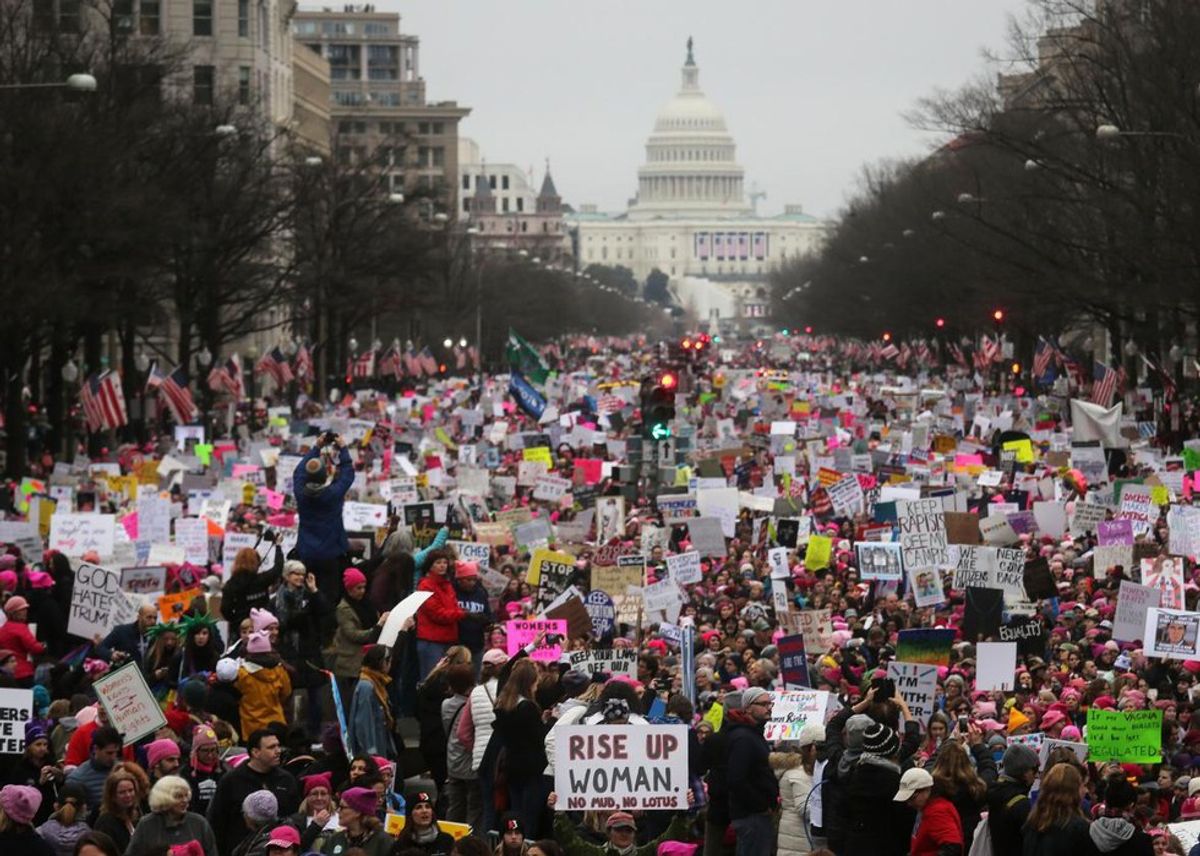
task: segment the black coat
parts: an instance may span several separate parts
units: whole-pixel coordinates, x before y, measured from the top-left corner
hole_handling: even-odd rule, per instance
[[[895,802],[894,798],[899,788],[901,774],[898,765],[887,765],[865,755],[855,765],[848,778],[845,791],[845,844],[842,852],[846,854],[869,854],[873,856],[906,856],[909,850],[915,817],[913,812],[904,804]]]
[[[730,819],[733,821],[776,808],[779,803],[779,782],[769,764],[770,748],[762,733],[762,726],[733,721],[730,725],[728,736],[728,757],[726,774],[728,789]]]
[[[703,744],[703,760],[707,770],[706,776],[709,804],[707,822],[714,826],[727,827],[730,822],[729,811],[727,773],[728,751],[728,736],[733,723],[727,718],[723,723],[721,729],[709,736]]]
[[[1040,833],[1029,827],[1024,829],[1023,834],[1022,856],[1076,856],[1095,852],[1088,832],[1089,826],[1087,821],[1076,817],[1063,826],[1054,828]]]
[[[548,729],[534,703],[523,698],[512,710],[497,709],[493,727],[493,742],[497,743],[497,749],[504,749],[506,758],[505,766],[509,783],[525,783],[539,780],[548,764],[544,740]]]
[[[1006,776],[1002,776],[989,786],[986,797],[988,812],[988,828],[990,832],[993,850],[995,854],[1020,852],[1023,846],[1023,827],[1032,807],[1028,794],[1028,787]]]

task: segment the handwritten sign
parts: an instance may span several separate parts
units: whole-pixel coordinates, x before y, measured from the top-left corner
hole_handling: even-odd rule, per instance
[[[559,662],[562,654],[561,640],[567,635],[567,621],[560,619],[542,619],[513,621],[506,622],[507,653],[512,656],[537,638],[539,634],[544,632],[547,637],[531,654],[532,659],[542,662]],[[554,641],[550,641],[550,637],[556,637]]]
[[[136,664],[130,663],[97,679],[93,686],[99,701],[104,707],[110,724],[121,733],[126,744],[131,745],[167,724],[161,707],[150,691],[140,670]]]
[[[150,566],[148,567],[133,567],[123,568],[120,573],[120,585],[122,590],[132,593],[139,594],[165,591],[166,566]]]
[[[49,542],[50,549],[59,551],[71,558],[78,558],[90,551],[94,551],[103,559],[113,557],[115,530],[115,515],[87,513],[83,514],[61,513],[54,513],[51,519],[50,537]]]
[[[632,649],[593,649],[593,650],[569,652],[564,654],[562,660],[568,665],[569,669],[583,672],[587,674],[602,674],[635,676],[637,667],[637,652]]]
[[[1162,710],[1128,710],[1122,711],[1106,710],[1093,707],[1088,710],[1086,742],[1088,746],[1090,760],[1096,762],[1114,761],[1141,764],[1156,764],[1162,762]]]
[[[668,574],[675,582],[681,585],[689,585],[701,582],[702,576],[699,553],[695,551],[667,556],[667,562]]]
[[[491,545],[484,543],[450,540],[446,545],[454,549],[459,558],[464,561],[477,563],[481,570],[490,567]]]
[[[806,724],[813,722],[823,725],[829,696],[828,691],[806,690],[790,690],[772,693],[773,703],[771,718],[764,727],[763,736],[768,742],[778,740],[797,740]]]
[[[937,499],[921,499],[919,500],[897,501],[896,505],[904,567],[911,569],[937,568],[947,564],[947,550],[948,542],[942,503]]]
[[[119,575],[115,572],[90,563],[80,563],[76,570],[68,623],[68,633],[86,639],[91,639],[96,635],[105,636],[118,622],[118,613],[125,608],[125,599],[121,588]]]
[[[33,710],[32,689],[0,689],[0,755],[12,755],[21,754],[25,747],[25,724],[32,718]]]
[[[688,738],[686,725],[600,725],[584,728],[568,728],[556,739],[555,790],[558,795],[557,811],[607,810],[683,810],[687,807],[688,779]]]
[[[894,681],[896,690],[909,706],[916,721],[924,728],[932,714],[936,692],[937,674],[937,667],[925,664],[890,661],[887,665],[887,677]]]
[[[388,517],[388,506],[384,504],[378,504],[348,501],[343,504],[342,513],[343,526],[346,531],[370,531],[387,525]]]

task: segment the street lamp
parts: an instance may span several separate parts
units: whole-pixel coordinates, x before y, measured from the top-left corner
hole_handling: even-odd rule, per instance
[[[393,192],[388,196],[388,201],[393,204],[402,204],[405,200],[404,193]]]
[[[447,222],[449,218],[447,214],[443,212],[438,212],[433,215],[433,220],[439,224],[443,224]]]
[[[352,335],[348,341],[348,348],[351,354],[353,354],[357,351],[358,347],[358,340]]]
[[[443,340],[443,347],[447,349],[451,348],[453,345],[453,340],[448,337]]]
[[[62,379],[68,383],[74,383],[78,380],[80,372],[78,367],[74,361],[69,358],[67,362],[62,366],[61,373]]]
[[[219,137],[229,137],[237,134],[237,127],[228,123],[217,125],[213,132]]]
[[[1097,127],[1095,133],[1096,138],[1103,142],[1112,142],[1123,136],[1158,136],[1178,138],[1182,139],[1184,135],[1174,132],[1158,131],[1125,131],[1115,124],[1107,123]]]
[[[458,344],[460,348],[467,348],[468,342],[465,336],[461,336],[459,340]]]
[[[0,90],[17,90],[41,88],[64,88],[79,92],[94,92],[97,88],[97,81],[93,75],[86,73],[71,74],[64,82],[44,83],[24,83],[0,85]]]
[[[306,166],[314,168],[319,167],[323,164],[323,159],[318,156],[310,156],[305,158],[304,163]]]
[[[939,221],[943,220],[946,216],[946,212],[940,209],[932,212],[931,215],[931,219],[935,221]]]
[[[202,370],[207,368],[212,363],[213,355],[206,345],[196,354],[196,359],[198,364]]]
[[[149,367],[150,361],[144,352],[139,350],[134,359],[134,363],[138,373],[145,374]]]

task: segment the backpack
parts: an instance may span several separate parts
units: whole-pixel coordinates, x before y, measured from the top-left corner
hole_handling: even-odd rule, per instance
[[[457,734],[456,723],[469,702],[469,698],[454,714],[450,723],[447,744],[447,769],[449,776],[458,779],[470,780],[476,778],[477,774],[471,770],[472,760],[472,751],[467,749],[458,739]]]

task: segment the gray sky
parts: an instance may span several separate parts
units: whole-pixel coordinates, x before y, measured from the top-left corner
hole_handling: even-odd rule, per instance
[[[621,210],[636,188],[636,173],[658,109],[677,91],[687,36],[694,36],[701,86],[724,112],[748,180],[769,193],[759,211],[775,213],[786,202],[800,202],[811,214],[832,215],[842,206],[864,163],[928,151],[934,140],[907,127],[900,114],[937,87],[953,88],[989,71],[980,50],[1003,47],[1008,14],[1022,11],[1025,0],[756,0],[739,4],[702,0],[377,0],[377,9],[400,11],[402,31],[421,37],[421,67],[430,100],[454,100],[473,109],[460,131],[479,142],[488,161],[534,166],[538,181],[548,156],[559,192],[572,205],[594,201],[604,210]]]

